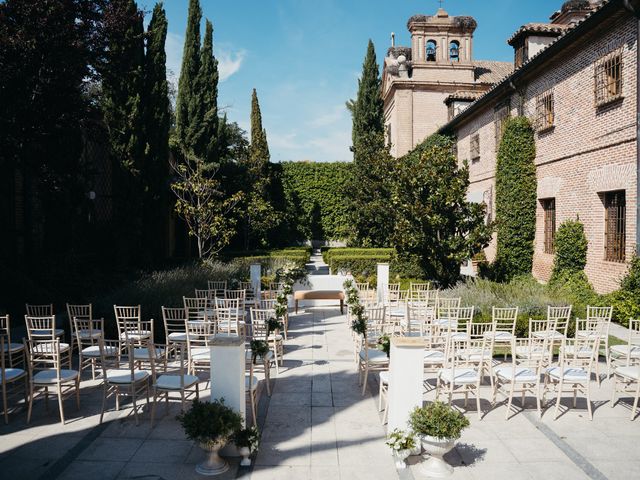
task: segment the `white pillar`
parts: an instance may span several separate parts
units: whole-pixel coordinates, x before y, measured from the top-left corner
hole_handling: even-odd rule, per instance
[[[377,297],[379,303],[385,303],[387,299],[388,295],[387,291],[389,282],[389,274],[390,268],[388,263],[378,263],[377,266]]]
[[[245,370],[245,369],[245,336],[215,336],[210,351],[211,400],[224,398],[226,405],[239,412],[246,424]]]
[[[256,299],[260,299],[261,283],[261,264],[257,263],[258,264],[250,264],[250,280],[252,284]],[[255,308],[258,308],[257,304]]]
[[[423,338],[399,337],[392,337],[391,342],[388,395],[389,403],[389,412],[387,430],[389,432],[396,428],[403,430],[408,430],[407,422],[411,411],[417,406],[422,406],[423,396],[424,366],[424,342]]]

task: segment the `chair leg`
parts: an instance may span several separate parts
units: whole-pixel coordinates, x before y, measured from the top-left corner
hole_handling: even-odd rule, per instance
[[[640,383],[639,381],[636,389],[635,396],[632,408],[631,409],[631,413],[630,420],[634,420],[636,414],[636,410],[638,406],[638,403],[640,395]]]
[[[6,386],[2,384],[2,391],[3,409],[3,413],[5,424],[8,424],[8,412],[7,403]]]
[[[476,399],[477,413],[478,419],[480,420],[482,419],[482,415],[481,404],[479,393],[479,385],[478,385],[475,392]]]
[[[536,404],[539,418],[541,418],[542,414],[541,407],[541,402],[539,385],[536,385],[535,388],[536,388],[535,392],[536,398]]]
[[[78,376],[77,380],[76,378],[75,390],[76,396],[76,401],[77,409],[79,412],[80,408],[80,376]]]
[[[29,424],[31,419],[32,411],[33,400],[34,394],[34,390],[33,385],[31,385],[30,390],[29,397],[28,412],[27,423]]]
[[[154,391],[153,400],[150,417],[150,424],[153,429],[154,424],[155,414],[157,403],[157,391]]]
[[[102,424],[105,411],[107,395],[108,393],[108,388],[106,384],[105,383],[103,390],[103,397],[101,413],[100,418],[100,422],[98,423]]]
[[[591,403],[590,390],[590,383],[589,380],[586,386],[586,393],[587,407],[589,416],[589,420],[593,419],[592,407]]]
[[[561,380],[558,384],[557,396],[555,408],[554,413],[554,419],[555,421],[558,417],[559,408],[561,399],[562,391],[562,382]]]
[[[610,406],[613,409],[616,403],[617,384],[618,386],[617,380],[617,376],[616,378],[614,374],[614,378],[612,388],[612,393],[611,397]]]
[[[362,384],[362,395],[364,396],[366,392],[367,381],[368,377],[368,369],[367,367],[364,371],[364,376]]]
[[[58,394],[58,398],[60,417],[61,421],[64,426],[65,423],[64,412],[63,405],[63,401],[62,388],[60,384],[58,384],[57,392]]]
[[[381,411],[382,409],[382,404],[383,388],[383,384],[381,379],[379,379],[379,394],[378,411]]]

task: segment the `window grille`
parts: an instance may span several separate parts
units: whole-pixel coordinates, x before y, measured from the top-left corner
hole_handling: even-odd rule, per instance
[[[594,72],[595,76],[595,100],[596,106],[600,106],[616,100],[622,97],[623,81],[622,74],[623,70],[622,47],[621,47],[597,60],[595,66]]]
[[[536,97],[536,127],[538,131],[544,131],[554,126],[554,100],[553,91],[549,91]]]
[[[550,198],[541,200],[542,207],[544,212],[544,252],[548,254],[553,254],[554,252],[556,223],[556,213],[555,198]]]
[[[472,135],[470,141],[470,155],[472,162],[477,162],[480,158],[480,138],[478,132],[477,134]]]
[[[495,107],[494,112],[495,139],[495,150],[497,153],[499,146],[500,142],[503,135],[506,122],[510,114],[510,101],[508,100]]]
[[[626,204],[625,191],[615,191],[604,193],[605,215],[605,260],[615,262],[624,262],[625,258],[626,232]]]

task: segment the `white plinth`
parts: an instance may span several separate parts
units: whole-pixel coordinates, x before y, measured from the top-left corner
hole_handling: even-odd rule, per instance
[[[258,299],[260,298],[261,284],[261,264],[250,264],[250,281],[252,285],[255,294],[255,298]]]
[[[390,267],[388,263],[378,263],[377,266],[377,295],[379,303],[386,303],[388,295],[387,288],[388,290]]]
[[[224,398],[226,405],[239,412],[246,424],[245,370],[245,336],[216,336],[211,347],[211,366],[210,370],[211,380],[211,400]]]
[[[388,432],[396,428],[407,430],[407,422],[411,411],[417,406],[422,406],[424,373],[424,341],[420,338],[397,337],[391,339],[388,397],[389,401]]]

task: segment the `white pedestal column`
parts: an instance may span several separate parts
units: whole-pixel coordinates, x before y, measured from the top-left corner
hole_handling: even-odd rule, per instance
[[[246,425],[245,369],[245,336],[216,336],[212,343],[211,350],[211,366],[210,370],[211,386],[211,400],[224,398],[225,404],[241,414]]]
[[[424,341],[420,338],[392,337],[391,342],[388,396],[389,400],[388,433],[396,428],[407,430],[407,422],[411,411],[417,406],[421,406],[423,398],[424,363]]]
[[[260,298],[261,284],[261,264],[250,264],[250,280],[256,297],[254,298],[258,299]],[[257,309],[257,304],[256,307]]]
[[[389,282],[389,274],[390,268],[388,263],[378,263],[377,266],[377,297],[379,303],[386,303],[388,295],[387,291]]]

